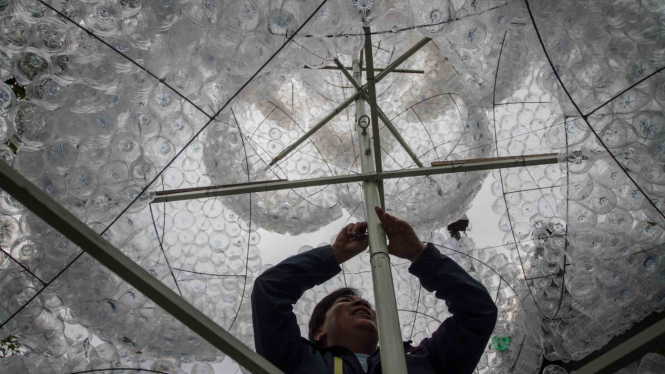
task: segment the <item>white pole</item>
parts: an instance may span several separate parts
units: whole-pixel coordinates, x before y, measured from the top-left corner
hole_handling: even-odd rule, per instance
[[[402,341],[400,324],[398,314],[385,233],[374,210],[374,206],[380,206],[379,188],[376,179],[363,182],[363,188],[365,215],[368,226],[372,273],[379,331],[379,344],[381,348],[381,362],[383,374],[403,374],[407,373],[404,349]],[[365,115],[364,119],[368,125],[369,121],[365,113],[365,102],[363,96],[359,95],[356,101],[356,131],[358,136],[362,173],[375,173],[375,168],[370,139],[370,128],[361,128],[359,119]],[[353,77],[357,83],[361,85],[361,68],[357,57],[353,62]],[[379,125],[372,122],[372,126]]]

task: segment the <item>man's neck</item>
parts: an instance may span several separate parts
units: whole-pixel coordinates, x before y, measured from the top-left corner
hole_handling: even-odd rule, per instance
[[[361,342],[344,342],[346,343],[335,344],[336,345],[342,346],[348,349],[352,352],[355,353],[371,355],[377,350],[378,346],[375,344],[357,344]]]

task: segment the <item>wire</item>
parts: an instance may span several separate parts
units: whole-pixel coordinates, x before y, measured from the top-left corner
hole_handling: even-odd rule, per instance
[[[245,294],[246,290],[247,282],[248,278],[247,277],[249,265],[249,261],[250,243],[249,237],[252,231],[252,193],[248,194],[249,198],[249,223],[248,232],[247,249],[247,253],[245,261],[245,273],[242,293],[238,307],[238,309],[235,314],[231,323],[228,330],[231,330],[239,314]],[[250,169],[248,156],[244,139],[244,136],[241,135],[241,139],[243,144],[243,148],[245,156],[246,166],[248,172],[247,175],[248,182],[250,182],[250,176],[249,171]],[[232,108],[231,110],[232,114],[235,122],[238,129],[240,129],[240,125],[234,112]]]
[[[210,118],[211,118],[206,112],[186,97],[163,80],[145,68],[136,61],[112,46],[103,39],[98,36],[92,31],[87,29],[68,17],[66,15],[54,8],[49,4],[42,0],[37,0],[43,5],[51,10],[66,20],[85,32],[90,36],[97,40],[111,49],[139,68],[171,90],[177,95],[186,101],[205,115]]]
[[[329,0],[324,0],[315,10],[291,36],[287,39],[283,45],[278,48],[258,70],[238,89],[212,117],[207,115],[202,109],[196,106],[196,108],[209,117],[208,121],[185,145],[147,185],[137,195],[111,222],[100,234],[100,236],[105,234],[108,230],[147,190],[162,174],[212,122],[244,89],[284,48],[305,26],[327,2]],[[29,304],[36,298],[51,284],[86,252],[81,251],[51,280],[16,311],[0,324],[0,329],[8,323]],[[39,1],[57,14],[71,22],[75,22],[41,0]],[[125,55],[102,40],[97,38],[112,49],[135,64],[138,64]],[[90,35],[95,36],[92,32],[77,24],[76,25]]]
[[[568,90],[563,83],[546,49],[539,30],[537,26],[528,0],[525,0],[525,4],[540,44],[551,68],[561,86],[568,98],[587,125],[590,130],[595,136],[597,140],[603,147],[640,192],[647,200],[650,204],[660,215],[665,220],[665,215],[656,205],[637,183],[629,173],[627,169],[623,166],[609,149],[605,143],[589,122],[586,116],[581,111],[579,107],[572,97]],[[655,73],[648,76],[650,77],[656,74]]]
[[[149,204],[149,208],[153,225],[157,239],[159,243],[159,246],[164,257],[177,289],[181,297],[183,296],[175,275],[169,261],[164,249],[163,244],[163,240],[164,232],[162,235],[162,239],[160,239],[153,212],[152,205],[153,204]],[[165,229],[164,224],[163,229]],[[164,213],[165,215],[165,208]]]
[[[39,281],[44,286],[47,284],[30,270],[27,266],[23,265],[20,261],[16,260],[11,254],[4,250],[4,248],[0,247],[0,251],[4,253],[4,255],[11,259],[13,261],[23,269],[29,274]]]

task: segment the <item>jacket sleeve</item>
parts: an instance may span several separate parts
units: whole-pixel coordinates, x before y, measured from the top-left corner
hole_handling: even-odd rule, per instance
[[[452,316],[446,319],[432,335],[421,342],[420,346],[425,346],[433,360],[433,364],[442,372],[460,374],[469,374],[473,372],[493,331],[497,318],[497,309],[491,297],[483,285],[472,277],[454,261],[441,253],[433,244],[428,243],[426,248],[418,259],[409,268],[409,272],[419,278],[422,286],[428,291],[435,292],[436,297],[445,301]]]
[[[277,265],[267,270],[255,280],[251,298],[254,335],[256,350],[262,356],[282,370],[288,372],[290,368],[300,356],[305,344],[301,338],[301,334],[296,317],[293,312],[293,306],[308,289],[325,282],[340,272],[341,268],[336,261],[331,246],[323,246],[288,258]]]

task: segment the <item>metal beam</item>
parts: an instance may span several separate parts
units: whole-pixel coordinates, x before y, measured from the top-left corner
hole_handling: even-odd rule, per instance
[[[94,231],[4,162],[0,162],[0,187],[24,205],[32,212],[89,254],[98,261],[134,287],[197,334],[253,373],[272,374],[281,374],[281,371],[222,328],[200,311],[183,299],[140,266],[102,238]]]
[[[425,72],[424,70],[408,69],[394,69],[390,72],[394,73],[417,74],[424,74]],[[322,70],[336,70],[340,69],[336,66],[327,66],[320,68],[311,68],[305,65],[305,69]],[[385,68],[374,68],[375,73],[376,72],[380,72],[385,70]],[[363,67],[361,71],[366,71],[367,69]],[[353,68],[351,67],[345,67],[348,70]]]
[[[381,199],[383,180],[367,180],[362,184],[363,202],[369,240],[370,260],[376,310],[377,310],[379,343],[382,355],[382,374],[402,374],[407,372],[405,355],[390,263],[386,234],[374,210],[375,205],[385,207]],[[365,103],[362,94],[356,102],[356,133],[360,150],[360,161],[362,173],[373,173],[382,171],[374,163],[377,154],[380,154],[380,148],[375,146],[374,158],[371,153],[370,135],[367,130],[369,123],[365,114]],[[353,59],[353,77],[357,85],[361,83],[361,72],[358,58]],[[365,51],[370,51],[366,61],[370,64],[372,51],[370,37],[366,28],[366,40]],[[374,85],[370,83],[370,98],[374,92]],[[372,72],[372,65],[368,64],[368,72]],[[367,126],[360,126],[363,119]],[[376,121],[371,124],[376,129]],[[376,114],[374,110],[374,119]]]
[[[392,123],[387,117],[380,107],[376,106],[379,115],[378,116],[387,128],[411,158],[418,167],[424,167],[416,155],[397,130]],[[361,87],[353,78],[345,67],[341,63],[336,57],[333,61],[336,63],[340,70],[354,86],[360,92]],[[366,99],[368,94],[365,91],[361,91]]]
[[[433,167],[405,169],[394,171],[384,171],[380,173],[357,174],[288,181],[269,181],[231,187],[210,187],[192,188],[185,190],[174,190],[159,192],[153,202],[157,203],[208,198],[220,196],[228,196],[249,193],[254,193],[337,184],[360,182],[371,180],[380,180],[400,178],[418,177],[432,175],[489,170],[507,168],[533,166],[558,163],[557,153],[520,156],[512,156],[487,159],[458,160],[441,162]]]
[[[655,344],[660,342],[665,341],[665,319],[663,319],[634,336],[618,346],[612,349],[603,355],[590,362],[575,372],[577,374],[610,374],[615,372],[631,362],[641,358],[644,354],[648,353],[650,348]]]
[[[310,137],[333,118],[357,99],[361,95],[359,91],[354,94],[336,108],[328,115],[316,124],[300,138],[293,143],[277,155],[268,165],[272,166],[298,147],[302,143]],[[392,63],[387,66],[380,74],[376,76],[375,81],[378,83],[403,62],[414,54],[430,41],[431,41],[431,38],[424,38]],[[364,85],[363,90],[366,88]]]

